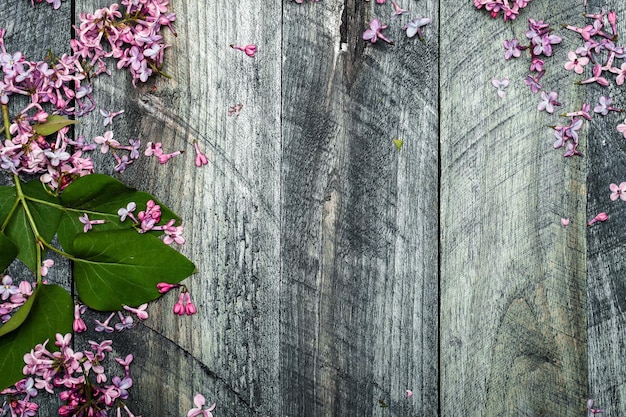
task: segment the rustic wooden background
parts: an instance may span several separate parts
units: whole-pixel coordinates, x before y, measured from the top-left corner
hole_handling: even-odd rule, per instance
[[[530,60],[504,61],[502,41],[515,37],[523,40],[529,17],[549,22],[565,40],[547,64],[544,86],[559,93],[565,111],[577,110],[584,101],[595,103],[604,90],[573,85],[581,78],[562,69],[568,51],[581,43],[577,35],[559,28],[561,23],[584,24],[582,0],[533,1],[513,24],[491,19],[468,1],[400,0],[402,7],[433,18],[422,43],[403,34],[400,21],[390,21],[392,7],[362,0],[324,0],[300,5],[288,0],[171,0],[178,36],[169,35],[165,70],[173,79],[157,79],[134,89],[125,73],[95,81],[99,108],[126,111],[114,124],[115,137],[162,141],[166,150],[184,149],[187,153],[162,167],[152,159],[133,165],[120,179],[154,194],[184,217],[188,242],[181,250],[199,266],[199,273],[187,280],[200,313],[183,319],[170,313],[177,294],[169,294],[151,306],[151,320],[130,332],[113,335],[118,355],[135,354],[131,409],[142,416],[185,416],[197,391],[218,404],[215,416],[584,416],[589,396],[612,417],[626,415],[626,369],[620,360],[626,344],[625,228],[623,202],[609,202],[609,183],[626,181],[626,142],[615,129],[623,115],[612,114],[585,124],[580,139],[585,157],[565,159],[553,148],[550,126],[565,121],[535,110],[539,99],[523,83]],[[67,52],[75,15],[110,4],[101,0],[65,1],[60,11],[18,0],[0,2],[0,27],[7,27],[7,47],[40,59],[49,45],[55,53]],[[366,45],[360,36],[373,16],[392,24],[386,32],[396,45]],[[75,133],[91,138],[106,131],[97,112],[82,120]],[[623,20],[626,3],[589,0],[586,10],[615,9]],[[193,139],[209,153],[210,165],[197,169],[193,163]],[[511,78],[506,98],[498,100],[491,78]],[[255,59],[228,47],[231,43],[259,45]],[[610,214],[609,222],[587,229],[586,221],[602,210]],[[626,107],[626,96],[619,87],[608,89],[617,104]],[[66,282],[67,265],[60,264],[50,279]],[[227,108],[239,102],[244,105],[239,117],[227,116]],[[76,337],[78,345],[103,336],[90,332]],[[58,403],[44,404],[40,416],[54,415]],[[560,225],[561,216],[572,219],[568,228]],[[405,140],[399,153],[391,141]],[[626,34],[626,22],[617,25]]]

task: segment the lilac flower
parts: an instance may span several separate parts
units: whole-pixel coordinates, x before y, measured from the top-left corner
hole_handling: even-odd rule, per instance
[[[196,417],[200,416],[205,417],[213,417],[212,411],[216,408],[216,403],[213,403],[209,408],[205,409],[203,408],[206,402],[205,397],[199,393],[195,395],[193,400],[195,407],[189,410],[186,417]]]
[[[421,28],[432,22],[432,19],[427,17],[422,16],[408,22],[403,28],[406,32],[407,36],[410,38],[416,35],[417,33],[419,41],[423,41],[423,35],[421,31]]]
[[[104,123],[103,121],[104,126],[106,126],[113,123],[113,118],[124,113],[124,110],[119,111],[115,112],[100,109],[100,113],[104,118]]]
[[[562,114],[562,116],[569,117],[576,117],[580,116],[583,117],[588,120],[591,120],[591,116],[589,113],[590,109],[590,105],[587,103],[583,103],[581,110],[579,111]]]
[[[120,312],[118,312],[118,314],[120,321],[119,323],[116,323],[114,327],[117,332],[121,332],[125,330],[131,329],[136,326],[135,325],[134,321],[132,317],[133,316],[125,316]]]
[[[584,66],[589,62],[589,59],[585,57],[578,57],[575,52],[571,51],[568,54],[568,61],[564,64],[565,69],[569,71],[573,69],[576,74],[582,74],[584,70]]]
[[[554,106],[560,106],[560,104],[557,100],[559,94],[555,92],[550,92],[549,94],[542,90],[541,95],[542,101],[538,105],[538,111],[544,111],[544,110],[548,113],[552,114],[554,111]]]
[[[593,408],[594,402],[594,400],[593,399],[589,399],[587,403],[588,410],[591,414],[591,417],[595,417],[596,414],[604,413],[604,410],[602,409]],[[591,225],[591,224],[592,223],[588,224]]]
[[[2,300],[7,300],[11,296],[18,293],[19,291],[17,286],[13,285],[12,279],[9,275],[5,275],[2,279],[0,289],[0,295]]]
[[[529,86],[532,92],[535,93],[539,92],[542,88],[541,84],[539,82],[540,78],[546,73],[542,71],[534,77],[533,76],[529,74],[524,80],[525,84]]]
[[[617,200],[618,198],[622,200],[622,201],[626,201],[626,182],[623,182],[618,185],[611,183],[609,188],[611,192],[610,196],[610,200],[613,201]]]
[[[111,320],[115,315],[115,313],[111,313],[111,315],[103,322],[98,321],[100,320],[95,320],[96,325],[95,330],[95,331],[100,332],[112,333],[115,329],[109,325],[109,324]]]
[[[81,315],[85,313],[87,306],[85,305],[76,304],[74,308],[74,314],[73,329],[76,333],[80,333],[86,331],[87,329],[86,325],[84,321],[81,316]]]
[[[102,224],[103,224],[107,221],[103,219],[97,220],[90,220],[87,213],[84,213],[83,216],[79,216],[79,221],[84,224],[84,233],[86,233],[90,230],[91,230],[93,225]]]
[[[246,55],[250,57],[254,57],[257,51],[257,45],[253,44],[251,44],[244,46],[239,46],[231,43],[230,47],[237,50],[243,51]]]
[[[391,0],[391,2],[394,8],[394,12],[390,19],[392,19],[396,18],[402,15],[403,14],[409,13],[409,11],[405,9],[402,9],[399,5],[395,0]]]
[[[363,32],[362,38],[367,41],[368,39],[371,43],[375,43],[379,38],[388,43],[393,45],[393,42],[385,37],[381,32],[389,26],[385,25],[382,25],[379,19],[375,18],[370,23],[370,28]]]
[[[208,164],[208,160],[206,156],[200,149],[198,144],[196,140],[194,140],[193,144],[195,153],[196,153],[195,161],[195,165],[198,167]]]
[[[118,216],[120,216],[120,221],[123,222],[125,221],[127,217],[130,217],[135,223],[139,223],[138,222],[134,217],[133,213],[136,209],[136,203],[132,201],[128,203],[126,207],[124,207],[120,208],[117,212]]]
[[[513,57],[515,58],[520,57],[522,49],[519,45],[517,39],[514,39],[510,40],[504,40],[503,44],[505,49],[505,59],[508,60]]]
[[[599,104],[594,107],[594,112],[606,116],[610,110],[611,111],[621,112],[622,110],[618,109],[614,107],[610,106],[612,100],[610,97],[608,98],[604,96],[601,96],[598,103]]]
[[[494,87],[497,88],[497,93],[498,97],[503,98],[507,95],[505,89],[508,88],[509,84],[509,78],[497,79],[493,78],[491,82]]]
[[[123,308],[128,311],[136,315],[140,320],[144,320],[148,319],[149,316],[146,310],[148,305],[149,304],[145,303],[139,306],[140,307],[134,308],[123,304]]]
[[[620,68],[613,67],[608,70],[613,73],[618,74],[615,80],[617,85],[621,85],[624,83],[626,76],[626,63],[623,63]]]

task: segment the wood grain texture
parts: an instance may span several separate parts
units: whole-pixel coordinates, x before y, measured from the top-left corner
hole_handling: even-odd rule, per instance
[[[609,214],[609,221],[587,230],[588,260],[588,305],[589,397],[596,399],[596,405],[605,409],[605,415],[613,417],[626,415],[626,370],[623,359],[626,343],[626,283],[624,279],[626,247],[626,233],[623,229],[626,210],[621,200],[611,201],[609,185],[613,183],[620,184],[626,177],[626,143],[622,134],[617,131],[616,126],[624,121],[624,114],[611,113],[606,116],[595,115],[590,125],[587,149],[588,159],[588,201],[587,214],[590,218],[603,211]],[[596,87],[589,90],[587,101],[594,106],[602,95],[613,98],[613,103],[620,108],[626,108],[626,86],[617,86],[611,74],[611,85],[606,88]],[[626,7],[621,1],[609,5],[616,11],[619,18],[618,22],[619,44],[624,44]],[[595,0],[587,5],[589,10],[599,10],[604,4]],[[620,66],[623,60],[618,60],[615,66]]]
[[[192,317],[176,317],[170,312],[179,294],[170,293],[151,307],[151,319],[135,334],[115,336],[121,354],[135,352],[137,370],[131,410],[142,415],[182,416],[191,408],[194,393],[203,393],[209,402],[217,401],[220,416],[279,415],[278,340],[278,304],[280,237],[280,162],[281,158],[280,95],[281,40],[275,29],[281,23],[281,4],[277,1],[251,1],[243,8],[238,1],[178,1],[170,2],[177,17],[177,38],[168,33],[165,40],[173,46],[167,51],[164,71],[172,76],[171,80],[161,78],[133,89],[127,75],[98,79],[94,88],[100,108],[126,111],[113,125],[114,134],[122,141],[138,136],[142,141],[161,141],[166,151],[184,150],[185,154],[162,166],[154,158],[130,167],[121,177],[124,182],[153,193],[185,220],[187,243],[180,249],[198,266],[198,273],[186,281],[200,313]],[[81,127],[81,132],[90,139],[105,132],[100,114],[94,113]],[[193,140],[197,140],[210,159],[210,164],[200,169],[194,165]],[[253,59],[229,47],[231,43],[258,45],[259,55]],[[239,117],[228,117],[228,107],[240,102],[244,105]],[[81,2],[82,9],[89,10],[106,5],[107,1]]]
[[[280,353],[281,389],[283,399],[282,416],[380,416],[437,415],[437,213],[437,99],[437,26],[426,28],[426,43],[408,38],[401,30],[402,22],[392,21],[385,33],[397,43],[393,47],[380,42],[367,45],[360,37],[371,19],[378,16],[386,25],[392,12],[392,6],[351,0],[284,5],[283,45],[284,65],[282,70],[283,110],[282,221]],[[403,3],[416,14],[438,16],[436,1]],[[406,141],[400,153],[391,142],[396,137]],[[415,396],[407,401],[405,389],[414,389]],[[390,406],[381,409],[379,400]]]
[[[69,42],[71,34],[71,8],[69,3],[64,3],[60,9],[54,12],[48,4],[43,4],[32,7],[29,1],[12,1],[10,2],[0,2],[0,28],[6,29],[6,34],[4,38],[7,52],[12,53],[19,51],[29,60],[37,61],[45,58],[49,48],[55,54],[60,55],[69,50]],[[51,283],[60,285],[67,289],[71,289],[71,277],[68,273],[70,267],[68,261],[54,254],[48,253],[46,257],[55,261],[55,267],[51,269],[46,279]],[[16,261],[8,268],[7,273],[16,281],[26,280],[35,281],[34,275],[21,262]],[[44,401],[40,401],[39,416],[55,416],[61,403],[58,399],[51,397]],[[10,107],[10,115],[14,115],[23,106],[27,103],[26,97],[13,96]],[[14,185],[9,177],[3,173],[0,177],[0,185]]]
[[[538,95],[534,95],[522,81],[528,73],[530,59],[527,54],[517,60],[505,61],[502,41],[515,37],[525,44],[529,18],[545,20],[566,40],[574,38],[561,29],[559,24],[575,20],[583,11],[579,1],[551,2],[533,1],[515,22],[506,24],[499,20],[489,19],[486,12],[442,3],[441,20],[446,25],[441,31],[441,81],[441,325],[441,414],[446,416],[579,416],[585,413],[586,385],[585,290],[585,159],[564,159],[561,152],[552,149],[553,134],[546,126],[562,123],[564,119],[537,111]],[[555,47],[554,57],[546,61],[546,74],[542,80],[545,89],[558,91],[560,101],[578,110],[585,98],[584,91],[572,85],[578,79],[562,70],[568,46]],[[506,98],[499,100],[490,79],[508,77],[511,81]],[[566,229],[560,225],[560,217],[569,217],[572,222]]]

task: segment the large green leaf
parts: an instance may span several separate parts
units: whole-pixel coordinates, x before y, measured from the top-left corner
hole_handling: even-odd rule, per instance
[[[0,232],[0,271],[2,271],[10,265],[16,257],[18,253],[18,249],[14,242],[3,234]]]
[[[77,123],[77,121],[68,119],[62,116],[58,115],[49,115],[45,123],[38,123],[33,126],[33,130],[39,135],[44,136],[48,136],[52,134],[57,132],[63,128],[69,125]]]
[[[140,234],[133,230],[93,232],[78,235],[74,242],[73,255],[79,259],[74,259],[74,276],[78,294],[83,303],[96,310],[119,310],[123,304],[134,306],[156,299],[160,295],[155,285],[160,282],[178,283],[196,271],[194,264],[184,256],[172,248],[166,245],[157,237],[147,234]]]
[[[25,203],[31,215],[37,229],[42,238],[50,242],[56,233],[62,212],[58,208],[58,200],[55,196],[48,194],[39,180],[34,180],[30,182],[22,185],[22,190],[26,198]],[[9,220],[5,233],[18,247],[18,257],[31,271],[35,272],[38,267],[37,262],[37,243],[31,225],[26,214],[24,205],[20,204]]]
[[[72,331],[73,311],[73,305],[72,298],[68,292],[62,288],[55,285],[41,285],[35,298],[30,312],[21,326],[0,338],[0,390],[5,389],[24,377],[22,372],[25,364],[23,358],[25,354],[35,347],[37,343],[42,343],[47,339],[54,340],[56,333],[66,334]],[[54,348],[54,344],[48,344],[48,350]]]
[[[17,197],[16,191],[15,187],[4,186],[0,186],[0,227],[4,222],[9,214],[16,201]]]
[[[29,314],[31,310],[37,295],[39,291],[40,286],[36,286],[31,295],[26,301],[11,317],[7,322],[0,326],[0,337],[11,332],[16,329],[25,321]]]
[[[98,215],[89,214],[90,220],[101,219],[108,220],[105,224],[94,226],[94,230],[101,231],[125,229],[133,227],[133,223],[129,218],[122,224],[117,213],[120,208],[126,207],[129,202],[135,202],[137,206],[137,212],[145,210],[147,201],[152,200],[161,207],[162,221],[158,224],[163,224],[172,219],[179,221],[179,217],[150,194],[128,187],[116,179],[106,175],[98,174],[91,174],[78,179],[71,184],[63,191],[60,201],[63,206],[75,210],[69,211],[62,217],[58,232],[59,241],[65,250],[71,250],[73,241],[77,234],[83,233],[83,225],[78,219],[83,212],[98,213]]]

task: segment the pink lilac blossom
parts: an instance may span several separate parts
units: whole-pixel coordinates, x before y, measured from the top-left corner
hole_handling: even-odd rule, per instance
[[[599,414],[604,413],[604,409],[594,408],[594,399],[589,399],[587,402],[587,407],[591,417],[595,417],[596,414]]]
[[[127,68],[132,75],[132,83],[136,86],[137,82],[145,82],[153,74],[163,74],[161,70],[164,58],[164,52],[170,45],[163,43],[163,37],[160,33],[163,27],[167,27],[173,32],[172,24],[176,19],[176,15],[167,11],[167,1],[159,0],[147,0],[143,1],[129,0],[122,0],[120,5],[125,6],[124,15],[120,10],[120,6],[116,4],[100,9],[93,13],[83,13],[79,14],[80,23],[74,27],[77,36],[70,43],[75,55],[82,58],[84,67],[95,69],[94,74],[97,75],[108,72],[107,65],[105,59],[110,58],[117,59],[117,69]]]
[[[243,51],[246,55],[250,57],[254,57],[257,51],[257,45],[253,44],[251,44],[244,46],[239,46],[231,43],[230,47],[237,50]]]
[[[622,200],[622,201],[626,201],[626,182],[623,182],[618,185],[611,183],[609,187],[611,192],[610,196],[610,200],[613,201],[617,200],[618,198]]]
[[[130,374],[131,355],[122,361],[115,359],[124,369],[123,375],[107,376],[103,365],[107,352],[112,352],[112,343],[109,339],[99,343],[89,341],[90,348],[83,351],[74,351],[71,347],[72,334],[57,334],[54,343],[60,350],[56,352],[50,352],[47,348],[48,340],[36,346],[24,356],[25,365],[23,371],[26,378],[18,382],[15,386],[2,391],[14,397],[24,396],[22,402],[28,402],[31,397],[37,395],[37,390],[44,390],[52,394],[58,389],[62,404],[58,411],[59,416],[87,415],[101,417],[107,416],[109,410],[119,409],[123,401],[129,399],[129,390],[133,384]],[[11,402],[12,412],[22,413],[17,406],[17,402]],[[123,406],[128,415],[133,415],[127,407]],[[35,414],[12,414],[31,416]],[[111,384],[105,383],[110,379]]]
[[[379,19],[374,18],[369,25],[369,29],[365,30],[362,36],[363,39],[372,43],[376,43],[378,39],[380,39],[390,44],[394,43],[382,34],[382,30],[386,29],[389,25],[382,25]]]
[[[391,17],[391,19],[394,19],[404,14],[408,14],[410,12],[407,10],[402,8],[395,0],[391,0],[394,10],[394,12]]]
[[[195,161],[194,161],[196,166],[199,167],[208,164],[208,160],[206,156],[200,149],[198,143],[194,140],[193,144],[195,153],[196,153]]]
[[[571,51],[568,54],[568,61],[564,64],[565,69],[569,71],[574,70],[574,72],[578,74],[582,74],[584,70],[584,66],[588,64],[589,60],[587,57],[578,57],[575,52]]]
[[[510,40],[504,40],[503,44],[505,49],[505,53],[504,55],[506,60],[509,60],[511,58],[516,58],[521,56],[521,51],[526,48],[519,45],[517,39],[512,39]]]
[[[588,222],[588,226],[591,226],[596,223],[601,222],[608,220],[608,216],[607,213],[603,212],[601,212]]]
[[[187,412],[187,417],[200,417],[198,416],[207,417],[213,417],[212,411],[216,408],[216,403],[214,403],[206,409],[204,407],[206,403],[205,397],[202,394],[198,393],[194,396],[193,402],[195,406]]]
[[[424,40],[423,34],[421,28],[431,23],[433,19],[423,16],[414,19],[408,22],[403,28],[406,32],[407,36],[410,38],[417,34],[420,41]]]
[[[506,93],[505,89],[508,88],[509,84],[509,78],[497,79],[493,78],[491,82],[493,86],[497,89],[497,94],[501,99],[505,97]]]
[[[541,93],[541,100],[537,107],[539,111],[545,111],[550,114],[554,112],[554,106],[560,106],[560,103],[557,101],[558,97],[558,93],[554,92],[547,93],[543,90]]]
[[[503,0],[473,0],[474,6],[478,9],[485,8],[490,14],[492,18],[497,18],[502,11],[504,21],[512,20],[516,18],[520,11],[527,6],[530,0],[517,0],[513,1]]]
[[[594,112],[602,115],[605,116],[607,115],[609,111],[622,112],[622,110],[611,106],[612,100],[610,97],[601,96],[598,103],[594,108]]]

